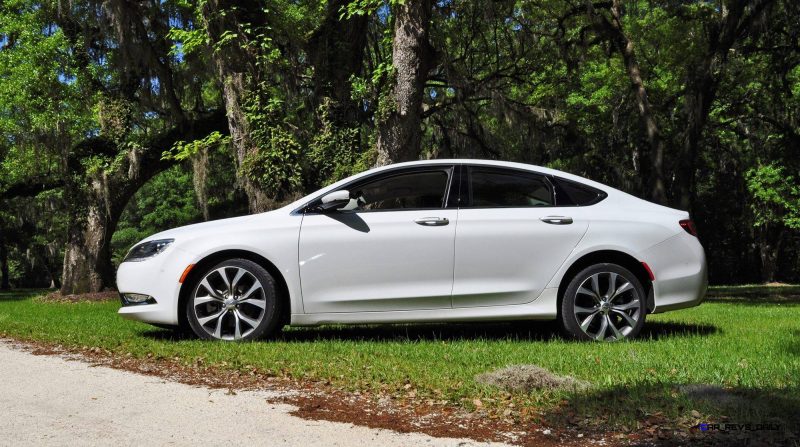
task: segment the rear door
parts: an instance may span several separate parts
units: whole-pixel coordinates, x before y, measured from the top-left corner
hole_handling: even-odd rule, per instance
[[[554,185],[547,177],[531,171],[489,166],[465,166],[466,180],[463,187],[456,234],[453,294],[453,307],[469,307],[522,304],[536,299],[589,227],[588,220],[574,207],[555,207]]]

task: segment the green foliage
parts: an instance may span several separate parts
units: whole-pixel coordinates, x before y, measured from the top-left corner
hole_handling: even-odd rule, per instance
[[[753,199],[749,204],[755,216],[753,226],[761,226],[775,224],[782,225],[794,229],[800,229],[800,184],[796,176],[787,174],[784,167],[773,164],[768,164],[749,169],[746,175],[748,190]]]
[[[199,221],[202,217],[195,199],[191,175],[185,167],[176,166],[156,176],[149,182],[134,196],[125,210],[112,240],[113,261],[117,266],[132,245],[144,238],[157,232]]]
[[[298,189],[302,181],[302,173],[299,158],[301,148],[294,135],[286,130],[279,126],[260,126],[251,135],[258,146],[246,155],[240,166],[241,174],[259,185],[263,191],[272,196],[285,197]]]
[[[230,145],[230,137],[222,134],[215,130],[203,138],[187,142],[185,141],[178,141],[169,151],[165,151],[162,155],[162,159],[180,161],[185,161],[196,155],[202,151],[212,151],[220,148],[224,148]]]
[[[373,151],[360,152],[359,129],[337,126],[332,121],[330,117],[330,103],[327,102],[320,106],[318,114],[321,118],[321,125],[319,131],[313,138],[309,145],[308,158],[310,162],[318,184],[326,185],[368,169],[372,165],[375,155]]]

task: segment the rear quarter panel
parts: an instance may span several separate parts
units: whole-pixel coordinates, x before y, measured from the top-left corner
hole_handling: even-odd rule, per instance
[[[640,261],[646,261],[642,255],[646,250],[684,231],[677,222],[682,218],[687,218],[688,214],[635,199],[610,194],[607,199],[595,205],[584,207],[575,207],[572,213],[588,220],[589,225],[585,235],[575,247],[570,255],[548,284],[548,288],[559,286],[569,268],[582,257],[596,251],[609,250],[622,252]],[[641,201],[643,205],[636,204]]]

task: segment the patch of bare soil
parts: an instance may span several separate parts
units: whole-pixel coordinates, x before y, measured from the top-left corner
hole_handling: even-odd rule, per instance
[[[40,297],[34,299],[41,302],[66,303],[87,302],[114,301],[119,300],[119,294],[115,291],[106,290],[101,292],[80,294],[73,294],[63,295],[59,290]]]
[[[590,383],[567,376],[560,376],[536,365],[512,365],[504,368],[476,376],[477,382],[492,386],[509,391],[517,391],[528,392],[536,390],[554,390],[558,389],[581,390],[589,388]]]

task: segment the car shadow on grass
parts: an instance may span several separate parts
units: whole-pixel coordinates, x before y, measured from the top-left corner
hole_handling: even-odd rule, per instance
[[[577,431],[595,429],[609,429],[622,432],[622,438],[634,445],[663,446],[684,445],[764,446],[771,445],[799,445],[800,435],[800,388],[770,389],[725,388],[715,385],[662,383],[658,384],[595,389],[576,392],[565,398],[561,406],[544,414],[543,419],[550,426],[570,428]]]
[[[478,340],[532,342],[567,341],[560,331],[558,323],[549,321],[523,321],[502,323],[448,323],[412,324],[364,325],[330,325],[315,327],[301,327],[285,328],[274,341],[299,343],[321,341],[338,340],[371,342],[457,341]],[[638,338],[642,340],[657,340],[678,337],[705,336],[718,333],[719,329],[714,326],[682,323],[647,322]],[[196,337],[184,331],[154,328],[141,333],[145,337],[164,341],[191,339]]]

